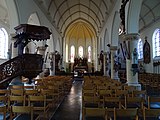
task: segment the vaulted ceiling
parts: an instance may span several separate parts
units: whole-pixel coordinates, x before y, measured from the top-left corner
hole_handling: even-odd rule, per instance
[[[60,33],[64,33],[64,32],[69,25],[70,25],[77,20],[81,20],[86,22],[92,26],[93,26],[96,31],[94,32],[99,32],[104,24],[109,15],[109,13],[112,9],[115,3],[115,0],[37,0],[39,1],[38,5],[39,3],[43,9],[47,11],[51,18],[53,23],[59,31]]]
[[[155,22],[159,20],[160,20],[160,11],[159,13],[160,9],[160,0],[143,0],[140,14],[139,23],[139,27],[140,31],[151,25]]]

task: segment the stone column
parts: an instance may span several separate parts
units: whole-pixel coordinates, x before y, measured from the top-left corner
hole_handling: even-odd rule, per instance
[[[115,68],[115,63],[116,65],[115,61],[116,63],[115,58],[116,60],[115,56],[116,58],[117,46],[110,46],[111,58],[111,79],[119,80],[118,73],[118,69]],[[118,67],[118,66],[117,65],[117,67]]]
[[[55,74],[55,52],[50,52],[49,56],[50,62],[50,76],[54,76]]]
[[[16,43],[16,39],[12,37],[15,37],[16,35],[17,34],[13,33],[9,35],[11,36],[10,37],[12,44],[12,48],[11,52],[12,50],[11,57],[12,58],[19,56],[18,55],[18,48],[16,47],[15,49],[14,44],[15,41]]]
[[[137,33],[129,33],[131,34],[126,34],[122,36],[122,39],[127,42],[128,40],[129,45],[128,49],[129,53],[129,56],[126,61],[126,65],[127,77],[127,84],[130,86],[134,86],[138,89],[136,90],[141,90],[141,84],[138,83],[138,54],[136,59],[133,54],[133,52],[137,49],[137,45],[139,38],[139,34]]]
[[[43,55],[42,56],[42,58],[45,59],[45,52],[47,47],[43,46],[38,46],[37,49],[37,54]],[[39,74],[41,75],[37,76],[37,78],[40,78],[44,76],[44,72],[47,72],[47,69],[44,68],[46,68],[46,64],[44,62],[43,64],[43,68],[42,66],[43,72]]]

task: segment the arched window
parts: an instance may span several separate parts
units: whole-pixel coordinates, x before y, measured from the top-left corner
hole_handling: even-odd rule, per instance
[[[91,62],[91,46],[88,46],[88,62]]]
[[[81,45],[79,48],[79,57],[81,57],[82,59],[83,55],[83,47]]]
[[[71,49],[71,58],[70,56],[71,60],[71,63],[74,63],[75,52],[75,48],[72,44]]]
[[[152,38],[153,48],[153,58],[157,56],[160,56],[160,29],[156,29],[153,34]]]
[[[0,28],[0,58],[5,59],[7,58],[8,44],[8,35],[7,31],[3,28]]]
[[[138,47],[138,59],[142,59],[143,57],[143,44],[141,39],[139,39],[137,49]]]

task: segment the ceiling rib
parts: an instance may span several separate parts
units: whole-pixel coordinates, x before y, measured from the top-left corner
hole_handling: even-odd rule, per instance
[[[99,5],[99,9],[102,3],[102,0],[101,0]],[[99,11],[97,11],[97,16],[99,13]],[[101,23],[99,27],[101,28]],[[98,20],[98,19],[97,18],[97,20]]]
[[[49,11],[52,4],[53,0],[50,1],[47,11],[48,10]]]
[[[139,22],[141,19],[145,27],[146,24],[145,21],[142,17],[140,14],[140,17]]]
[[[63,0],[65,1],[61,1],[63,2],[58,6],[54,15],[53,19],[55,19],[55,17],[60,8],[67,0]]]
[[[108,8],[105,1],[103,0],[102,0],[105,6],[106,10],[107,12],[108,10]]]
[[[60,22],[60,21],[66,12],[70,9],[79,5],[79,4],[76,4],[72,6],[63,12],[58,20],[57,25],[58,27]],[[82,4],[80,4],[81,6],[85,7],[91,11],[92,11],[94,15],[95,15],[98,20],[101,26],[101,22],[99,18],[95,12],[87,6]],[[89,17],[89,16],[88,15],[88,17]]]
[[[90,14],[90,8],[89,10],[90,6],[90,0],[89,0],[89,4],[88,8],[89,6],[88,10],[88,14]],[[89,20],[89,15],[88,17],[88,22]]]
[[[73,31],[77,28],[77,24],[74,24],[66,34],[67,34],[67,37],[68,35],[70,40],[70,37]]]
[[[103,14],[101,10],[97,4],[92,0],[90,0],[100,12],[103,16]],[[104,17],[103,18],[104,20]]]
[[[145,5],[149,10],[143,17],[147,16],[150,12],[155,20],[155,16],[152,10],[149,6],[144,3],[144,7]]]
[[[95,23],[97,27],[97,30],[99,28],[97,23],[94,19],[93,17],[82,11],[77,11],[73,13],[66,18],[61,26],[60,32],[61,31],[63,27],[66,22],[70,17],[71,16],[79,12],[83,13],[87,15],[91,18],[92,18],[92,19]],[[72,21],[71,20],[71,22],[72,22]]]
[[[69,16],[71,13],[69,5],[68,0],[67,0],[66,4],[67,2],[67,6],[69,11]],[[71,19],[72,21],[72,16]]]
[[[75,22],[75,21],[80,20],[84,21],[89,25],[91,25],[92,29],[93,28],[93,32],[94,30],[96,37],[97,35],[97,33],[95,28],[90,22],[83,18],[78,18],[74,20],[68,24],[63,33],[64,35],[64,37],[69,26]],[[87,27],[91,29],[90,26]],[[92,30],[91,30],[91,31],[92,31]]]
[[[67,0],[64,0],[57,8],[55,13],[53,19],[55,19],[55,17],[60,8]],[[92,0],[90,0],[100,12],[103,17],[102,17],[104,20],[104,17],[102,12],[98,5]],[[103,2],[106,8],[107,11],[107,7],[105,2],[104,1],[104,0],[103,1]]]

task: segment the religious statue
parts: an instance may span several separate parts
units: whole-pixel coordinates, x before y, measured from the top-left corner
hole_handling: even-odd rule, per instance
[[[132,69],[131,69],[133,73],[133,77],[138,71],[139,73],[138,64],[138,55],[137,48],[134,48],[132,55]]]
[[[103,73],[104,63],[104,56],[103,51],[101,51],[100,56],[101,67],[100,71],[102,72],[100,73]]]
[[[134,48],[134,50],[132,54],[132,64],[138,64],[138,55],[137,48]]]
[[[150,46],[147,40],[147,37],[145,37],[145,42],[143,48],[143,56],[144,62],[145,64],[149,64],[151,61],[150,48]]]

